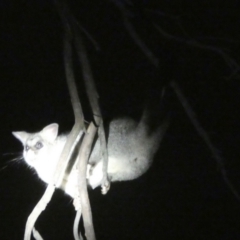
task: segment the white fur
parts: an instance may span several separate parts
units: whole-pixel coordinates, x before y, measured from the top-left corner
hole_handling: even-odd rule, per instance
[[[149,167],[151,165],[152,159],[158,147],[160,141],[165,131],[166,127],[161,127],[154,133],[149,135],[146,123],[142,121],[137,125],[132,119],[118,119],[111,122],[109,127],[108,146],[109,161],[108,162],[108,174],[110,181],[123,181],[135,179],[143,174]],[[57,136],[58,132],[58,124],[54,123],[47,126],[37,133],[17,132],[13,132],[14,136],[21,141],[24,147],[23,155],[26,163],[35,169],[41,179],[47,183],[51,181],[62,150],[67,139],[67,135],[63,135]],[[93,189],[101,185],[103,175],[102,170],[102,160],[99,140],[97,140],[90,157],[88,166],[87,167],[87,175],[88,183]],[[65,177],[66,185],[65,183],[64,191],[71,196],[74,197],[77,184],[77,171],[74,165],[71,173]],[[39,149],[37,148],[39,141],[43,146]],[[60,182],[57,187],[61,186]]]
[[[13,132],[14,136],[21,141],[24,147],[23,154],[24,159],[28,165],[34,168],[37,172],[39,176],[44,182],[49,183],[52,179],[56,166],[63,148],[67,138],[67,136],[61,136],[57,137],[58,129],[58,124],[50,124],[41,131],[37,133],[17,132]],[[39,150],[34,147],[37,142],[41,142],[44,146]],[[26,150],[26,146],[29,146],[29,151]]]

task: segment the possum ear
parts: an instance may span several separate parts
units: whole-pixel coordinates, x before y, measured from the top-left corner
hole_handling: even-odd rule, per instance
[[[50,142],[52,142],[56,140],[58,134],[58,130],[59,126],[57,123],[54,123],[49,125],[45,127],[44,127],[40,133],[40,134],[42,137]]]
[[[20,142],[24,145],[25,144],[27,139],[28,139],[29,135],[29,133],[22,131],[18,131],[20,132],[12,132],[13,136],[14,136],[20,141],[22,141]]]

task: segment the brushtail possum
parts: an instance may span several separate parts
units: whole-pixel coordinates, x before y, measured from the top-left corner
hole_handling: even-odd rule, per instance
[[[169,123],[166,121],[156,130],[151,133],[149,131],[147,118],[144,114],[139,123],[129,118],[121,118],[111,121],[109,125],[109,133],[107,137],[108,161],[108,169],[107,171],[110,182],[132,180],[137,178],[146,172],[151,165],[153,157],[157,150]],[[23,145],[23,158],[28,165],[36,171],[40,179],[47,183],[51,181],[62,151],[69,135],[67,134],[58,135],[58,124],[54,123],[46,126],[40,131],[35,133],[30,133],[23,131],[11,132]],[[97,139],[90,155],[87,167],[88,168],[87,179],[88,184],[93,189],[101,185],[102,176],[103,178],[102,167],[103,161],[101,156],[100,141]],[[56,187],[62,187],[66,193],[73,197],[75,193],[78,179],[75,164],[73,167],[66,179],[65,177],[66,183],[63,188],[61,182]]]

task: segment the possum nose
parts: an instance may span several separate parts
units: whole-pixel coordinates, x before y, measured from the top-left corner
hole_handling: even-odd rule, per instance
[[[24,153],[24,158],[29,161],[32,162],[34,161],[36,155],[35,155],[34,151],[30,148],[27,152]]]

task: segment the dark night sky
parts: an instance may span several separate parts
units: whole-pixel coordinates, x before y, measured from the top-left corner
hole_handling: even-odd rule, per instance
[[[97,52],[90,40],[85,38],[87,48],[99,94],[104,117],[109,120],[120,115],[129,116],[137,120],[140,116],[144,104],[147,100],[151,111],[153,128],[157,126],[166,112],[171,115],[171,124],[151,169],[143,176],[136,181],[113,184],[107,196],[102,196],[99,189],[90,192],[90,196],[97,239],[130,239],[159,239],[163,240],[182,239],[240,239],[240,203],[233,195],[224,182],[218,167],[209,150],[199,136],[187,117],[173,90],[167,84],[173,79],[179,83],[187,98],[224,161],[228,176],[240,193],[240,153],[239,149],[240,135],[239,95],[240,87],[238,73],[233,76],[233,71],[219,55],[212,51],[187,45],[185,41],[169,40],[163,37],[153,26],[153,22],[178,39],[193,38],[204,44],[223,50],[240,64],[239,52],[240,24],[238,1],[226,1],[225,5],[220,5],[219,1],[147,1],[132,1],[135,5],[129,7],[130,13],[129,17],[141,37],[159,60],[159,69],[153,67],[128,34],[123,24],[120,12],[111,1],[77,1],[70,1],[73,13],[84,28],[98,43],[100,50]],[[13,157],[3,154],[21,152],[21,145],[11,136],[11,131],[18,130],[37,131],[49,123],[56,122],[60,123],[60,131],[68,131],[74,122],[65,80],[62,49],[63,34],[61,22],[52,2],[43,0],[11,1],[2,0],[0,4],[0,92],[1,143],[0,148],[0,239],[13,240],[23,239],[25,223],[29,214],[44,191],[45,185],[23,163],[13,164],[7,162]],[[61,240],[72,239],[72,228],[74,213],[70,198],[58,190],[52,201],[37,223],[37,227],[46,240],[56,239]],[[81,82],[81,68],[76,64],[77,81]],[[163,101],[161,101],[162,85],[167,85]],[[80,95],[84,94],[82,85],[78,84]],[[83,104],[86,109],[88,104]]]

